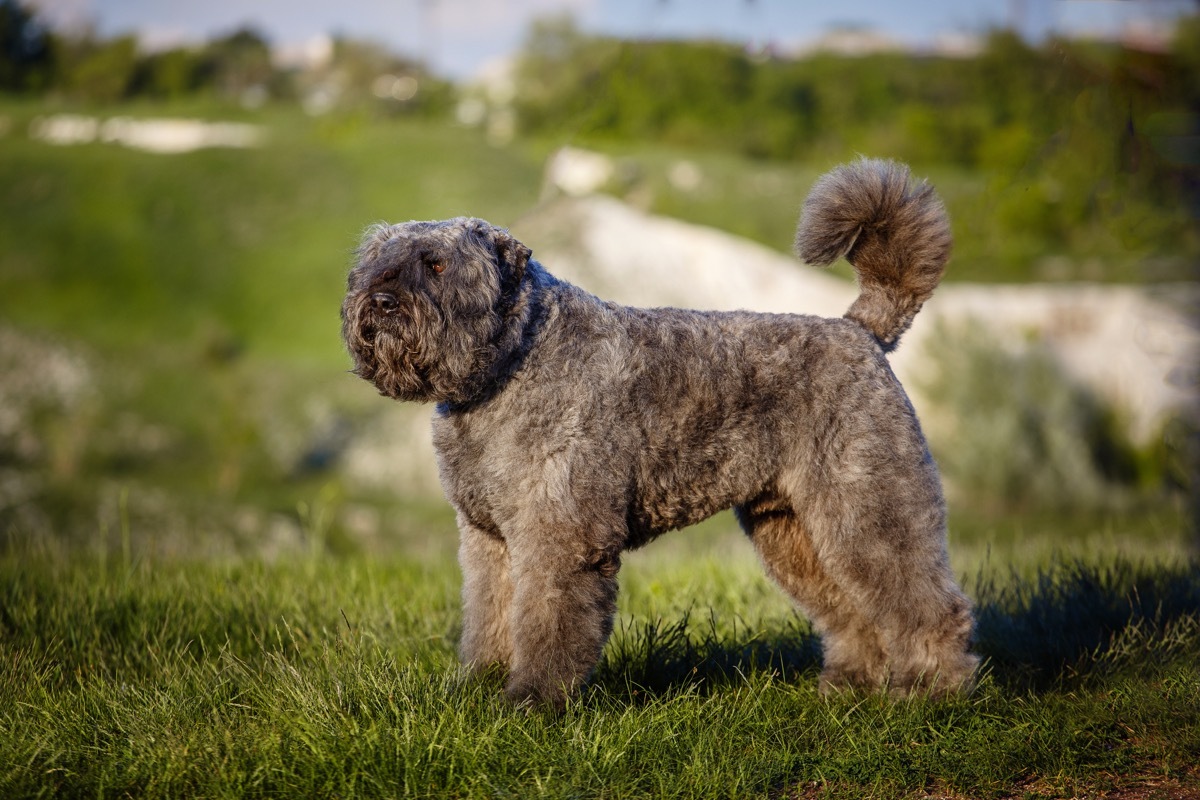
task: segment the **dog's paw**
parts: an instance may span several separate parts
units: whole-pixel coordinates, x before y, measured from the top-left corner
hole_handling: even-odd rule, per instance
[[[504,689],[504,693],[509,702],[515,707],[530,713],[541,711],[547,711],[558,714],[564,711],[567,703],[568,695],[563,689],[550,687],[544,684],[527,680],[523,681],[510,679]]]

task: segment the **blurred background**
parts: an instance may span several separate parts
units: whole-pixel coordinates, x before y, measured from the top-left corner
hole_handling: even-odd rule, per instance
[[[0,547],[189,558],[327,553],[442,558],[455,551],[454,520],[437,487],[425,408],[387,402],[349,373],[337,317],[352,250],[367,223],[473,215],[513,229],[552,271],[623,303],[841,314],[855,294],[847,266],[818,274],[787,255],[801,199],[820,172],[860,154],[904,160],[935,183],[949,209],[957,242],[948,277],[893,360],[913,397],[947,481],[956,567],[1109,553],[1170,560],[1195,552],[1200,202],[1200,5],[1166,0],[981,0],[904,4],[847,0],[832,10],[781,0],[408,0],[152,2],[148,0],[0,0]],[[669,547],[723,546],[737,538],[728,514]]]

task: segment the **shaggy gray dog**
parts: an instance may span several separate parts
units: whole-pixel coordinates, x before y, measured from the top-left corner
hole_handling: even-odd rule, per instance
[[[829,264],[843,255],[854,265],[862,292],[843,319],[757,313],[628,308],[605,301],[553,277],[508,232],[473,218],[372,226],[361,243],[343,307],[343,334],[358,374],[390,398],[436,403],[433,434],[444,491],[458,513],[464,613],[460,657],[478,670],[497,663],[507,669],[508,697],[560,706],[591,674],[612,627],[621,552],[732,506],[771,576],[810,617],[823,639],[822,687],[862,686],[941,693],[969,686],[977,660],[967,649],[972,627],[971,609],[948,567],[942,487],[913,410],[885,357],[941,279],[952,243],[945,213],[931,186],[910,184],[906,166],[864,159],[823,176],[805,202],[796,238],[797,254],[810,263]]]

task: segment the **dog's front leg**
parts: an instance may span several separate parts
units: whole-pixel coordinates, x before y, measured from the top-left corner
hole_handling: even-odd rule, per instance
[[[551,542],[531,536],[512,542],[513,596],[511,624],[513,653],[506,693],[513,702],[547,704],[559,709],[593,672],[612,627],[616,608],[618,553],[615,548],[582,546],[585,537],[564,536],[561,528]]]

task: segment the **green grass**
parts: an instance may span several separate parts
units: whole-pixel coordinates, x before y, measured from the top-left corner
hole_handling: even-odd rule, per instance
[[[978,649],[988,662],[976,693],[940,703],[856,693],[824,699],[816,691],[817,642],[804,621],[787,614],[762,614],[759,580],[716,558],[659,574],[661,593],[695,603],[691,615],[660,616],[650,591],[623,596],[620,622],[590,689],[560,717],[514,711],[498,697],[498,679],[470,680],[456,666],[457,574],[449,560],[420,565],[402,560],[296,559],[277,563],[153,562],[140,558],[55,563],[29,552],[9,554],[0,565],[0,758],[0,796],[159,796],[482,797],[920,796],[932,790],[959,796],[1068,796],[1162,780],[1200,792],[1200,672],[1200,581],[1194,564],[1063,566],[1018,583],[975,585],[979,611]],[[694,593],[696,582],[716,582],[718,591]]]

